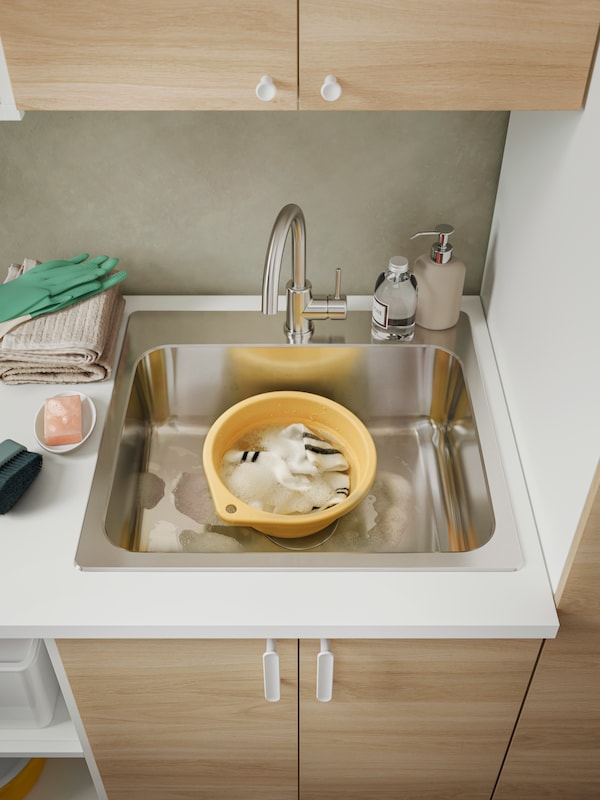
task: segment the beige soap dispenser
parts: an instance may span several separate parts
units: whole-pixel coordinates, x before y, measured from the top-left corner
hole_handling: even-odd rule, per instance
[[[443,330],[454,326],[458,322],[462,294],[467,266],[463,262],[453,258],[453,248],[449,241],[449,237],[455,231],[451,225],[441,224],[432,231],[417,232],[411,239],[423,236],[437,236],[437,241],[432,245],[430,253],[424,253],[415,260],[413,271],[418,285],[418,300],[416,312],[416,324],[431,330]]]

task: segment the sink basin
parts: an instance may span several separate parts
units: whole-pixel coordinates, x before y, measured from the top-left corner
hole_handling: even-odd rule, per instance
[[[266,317],[257,312],[135,312],[129,319],[75,562],[83,570],[146,569],[336,569],[515,570],[521,565],[521,553],[467,316],[463,313],[456,328],[442,332],[417,331],[412,343],[371,343],[369,312],[353,311],[344,322],[322,322],[311,344],[299,346],[284,343],[280,317]],[[347,407],[365,423],[377,448],[377,473],[371,492],[358,506],[322,532],[293,540],[226,524],[216,517],[202,468],[203,441],[211,425],[224,410],[253,394],[290,388],[323,395]]]

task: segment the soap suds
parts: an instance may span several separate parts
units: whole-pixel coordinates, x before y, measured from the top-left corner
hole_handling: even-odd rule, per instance
[[[331,507],[345,501],[350,491],[350,479],[348,473],[348,463],[342,452],[330,441],[300,423],[284,426],[269,426],[252,431],[225,453],[220,470],[220,478],[233,495],[246,504],[267,512],[279,514],[305,514]]]

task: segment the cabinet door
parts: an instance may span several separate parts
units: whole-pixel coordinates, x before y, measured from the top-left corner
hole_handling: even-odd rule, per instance
[[[103,109],[182,109],[295,109],[297,105],[297,0],[105,0],[98,2],[87,0],[2,0],[0,7],[0,32],[17,106],[20,110]],[[264,74],[272,76],[278,93],[272,102],[261,102],[254,90]]]
[[[268,703],[263,696],[262,657],[266,642],[256,640],[59,640],[57,644],[109,800],[283,800],[297,800],[297,640],[277,642],[281,663],[281,701]]]
[[[600,20],[600,3],[596,0],[413,0],[300,0],[299,30],[300,76],[300,107],[306,109],[328,108],[376,110],[383,109],[576,109],[582,106]],[[342,96],[335,102],[323,101],[319,90],[327,74],[334,74],[342,88]]]
[[[335,659],[332,701],[323,703],[315,700],[316,643],[300,641],[300,800],[362,800],[366,798],[426,800],[459,797],[463,800],[489,800],[497,777],[540,646],[539,641],[443,640],[420,641],[374,640],[335,640],[330,643]]]
[[[582,536],[559,603],[560,628],[556,639],[545,642],[493,800],[530,800],[537,797],[546,800],[598,800],[600,795],[600,465],[582,521]]]

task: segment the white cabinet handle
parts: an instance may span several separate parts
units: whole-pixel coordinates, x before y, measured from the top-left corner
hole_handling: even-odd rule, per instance
[[[329,640],[325,639],[320,639],[320,651],[317,657],[316,697],[319,702],[328,702],[332,700],[333,684],[334,654],[330,651]]]
[[[342,93],[342,88],[334,75],[327,75],[321,88],[320,92],[323,99],[329,102],[335,101],[339,99]]]
[[[276,97],[277,91],[276,87],[272,79],[269,75],[263,75],[256,87],[256,95],[261,101],[268,102],[272,101]]]
[[[276,639],[267,639],[266,644],[266,650],[263,656],[263,667],[264,689],[265,699],[270,702],[276,702],[280,700],[280,669],[279,656],[276,649]]]

